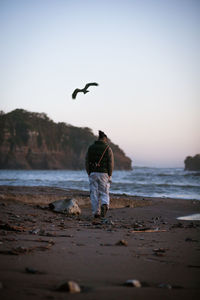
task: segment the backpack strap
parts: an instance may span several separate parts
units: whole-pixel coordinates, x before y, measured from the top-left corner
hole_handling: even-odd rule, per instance
[[[97,164],[98,167],[100,167],[100,163],[103,158],[106,151],[109,147],[109,144],[105,149]]]

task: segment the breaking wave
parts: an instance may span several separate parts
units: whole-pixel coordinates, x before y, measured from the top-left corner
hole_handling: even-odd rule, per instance
[[[114,170],[110,192],[114,193],[143,196],[156,197],[168,197],[200,200],[200,178],[199,176],[200,172],[193,172],[186,171],[182,168],[157,168],[137,167],[130,171],[115,171]],[[88,177],[85,171],[54,170],[0,170],[0,185],[21,186],[46,186],[70,189],[89,190]]]

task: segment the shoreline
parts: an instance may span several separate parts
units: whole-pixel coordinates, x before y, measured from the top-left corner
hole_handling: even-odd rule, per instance
[[[0,296],[2,300],[11,300],[17,297],[21,300],[46,299],[87,299],[95,300],[106,299],[111,300],[130,299],[146,299],[150,298],[155,300],[182,299],[198,299],[200,295],[200,233],[200,221],[193,221],[177,220],[178,217],[200,212],[200,201],[182,199],[141,197],[111,194],[111,205],[106,217],[106,221],[99,224],[93,224],[89,199],[89,193],[76,190],[67,190],[45,187],[14,187],[0,186]],[[76,198],[82,212],[80,216],[69,216],[51,211],[48,207],[49,202],[65,198]],[[78,283],[81,288],[81,292],[75,295],[65,291],[58,292],[56,288],[59,284],[71,280]],[[123,284],[130,279],[140,280],[141,288],[129,287]],[[28,273],[26,268],[37,271],[34,273]]]
[[[58,200],[62,197],[75,197],[78,201],[81,206],[90,205],[89,195],[89,191],[80,190],[76,189],[65,189],[56,187],[46,186],[20,186],[0,185],[0,200],[7,199],[15,201],[19,201],[32,204],[48,204],[54,201]],[[200,203],[200,200],[194,199],[177,198],[169,197],[159,197],[143,196],[131,195],[124,193],[110,193],[111,205],[115,205],[115,206],[119,205],[121,207],[127,203],[127,205],[134,201],[136,202],[139,201],[144,203],[146,202],[150,203],[151,201],[155,202],[156,201],[177,201],[175,202],[190,201]]]
[[[138,167],[134,172],[120,171],[114,170],[112,183],[110,187],[110,193],[123,195],[124,194],[132,196],[149,197],[157,197],[190,200],[200,200],[199,178],[197,172],[184,171],[184,169],[178,168],[146,168]],[[78,170],[76,171],[70,170],[2,170],[1,185],[10,185],[39,186],[57,187],[63,189],[80,189],[83,191],[89,191],[89,183],[87,174],[85,170]]]

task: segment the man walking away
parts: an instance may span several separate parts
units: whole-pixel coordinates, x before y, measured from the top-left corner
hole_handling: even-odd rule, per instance
[[[109,195],[109,191],[111,180],[111,178],[114,166],[114,158],[112,150],[108,144],[107,135],[103,132],[99,130],[99,135],[98,140],[93,143],[88,149],[86,157],[86,170],[88,174],[89,178],[90,192],[90,197],[92,208],[92,213],[95,218],[100,218],[100,217],[104,218],[109,207],[110,200]],[[100,210],[100,205],[101,207],[101,213]]]

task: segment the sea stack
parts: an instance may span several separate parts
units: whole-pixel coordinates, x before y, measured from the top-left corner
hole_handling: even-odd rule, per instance
[[[185,164],[185,170],[194,171],[200,171],[200,154],[197,154],[193,157],[190,156],[186,157],[186,158],[184,162]]]

